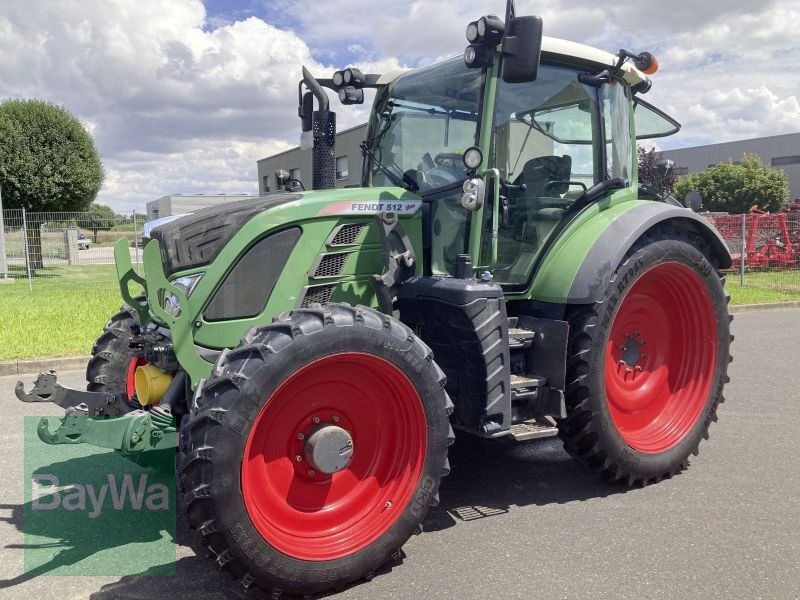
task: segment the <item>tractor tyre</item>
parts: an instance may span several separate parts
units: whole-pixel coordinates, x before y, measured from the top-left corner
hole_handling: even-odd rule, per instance
[[[607,480],[642,486],[673,476],[688,467],[689,455],[697,454],[700,441],[708,438],[709,423],[717,420],[716,409],[723,400],[723,387],[727,380],[731,335],[727,296],[708,247],[700,238],[682,229],[666,228],[649,232],[630,249],[611,278],[599,303],[570,307],[568,314],[570,325],[566,391],[567,417],[557,424],[567,452]]]
[[[130,356],[129,343],[133,334],[131,328],[139,323],[138,313],[131,306],[124,304],[117,313],[110,318],[105,325],[102,333],[93,346],[92,356],[86,368],[87,391],[114,392],[124,391],[129,401],[135,396],[135,369],[146,361]],[[171,449],[166,450],[148,451],[125,457],[145,468],[152,468],[164,473],[174,473],[176,452]]]
[[[401,557],[400,548],[412,534],[418,533],[429,506],[437,504],[440,479],[450,471],[446,451],[454,436],[448,419],[453,407],[444,389],[446,379],[427,346],[403,324],[370,308],[332,304],[280,314],[270,325],[251,329],[236,348],[221,355],[209,380],[201,384],[181,444],[181,487],[185,490],[183,507],[189,523],[219,565],[247,589],[254,585],[278,595],[282,592],[307,595],[342,587],[361,578],[369,579],[387,561]]]
[[[125,391],[128,399],[132,398],[135,392],[135,384],[134,375],[136,367],[140,364],[138,359],[130,357],[129,343],[132,336],[132,327],[140,325],[138,315],[131,306],[124,304],[119,311],[108,320],[103,329],[103,333],[96,341],[92,349],[92,356],[86,368],[87,391],[112,392]]]

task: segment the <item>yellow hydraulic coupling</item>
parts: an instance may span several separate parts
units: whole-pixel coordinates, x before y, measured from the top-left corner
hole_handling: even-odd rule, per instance
[[[164,373],[160,368],[152,364],[146,364],[136,368],[135,375],[135,381],[136,395],[139,402],[142,406],[158,404],[171,384],[173,377],[171,374]]]

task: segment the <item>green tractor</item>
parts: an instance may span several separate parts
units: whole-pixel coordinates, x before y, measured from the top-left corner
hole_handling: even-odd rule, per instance
[[[677,132],[679,124],[641,99],[658,64],[650,53],[609,53],[566,41],[543,38],[540,18],[516,15],[510,1],[504,19],[490,15],[468,25],[465,55],[415,70],[374,75],[351,68],[319,80],[304,69],[298,104],[305,138],[313,141],[313,192],[287,181],[287,190],[199,211],[155,228],[143,252],[144,278],[134,271],[124,239],[116,247],[116,266],[125,305],[107,324],[87,368],[88,392],[62,388],[52,373],[41,375],[29,394],[18,384],[20,400],[56,402],[68,412],[56,425],[43,419],[38,433],[46,443],[88,443],[113,449],[143,465],[156,466],[177,457],[183,512],[219,565],[248,587],[309,595],[370,577],[420,528],[428,509],[437,503],[440,481],[449,472],[448,448],[457,436],[521,441],[559,435],[570,454],[604,479],[630,486],[657,482],[684,470],[716,417],[730,360],[728,301],[719,272],[732,264],[725,243],[707,221],[673,199],[638,185],[635,141]],[[363,103],[365,87],[377,90],[365,140],[362,187],[335,189],[335,120],[324,87],[335,91],[344,104]]]

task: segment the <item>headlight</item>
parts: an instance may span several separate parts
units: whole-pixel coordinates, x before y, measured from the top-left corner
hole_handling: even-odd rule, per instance
[[[476,211],[483,205],[484,195],[484,182],[480,178],[474,177],[464,181],[462,188],[463,193],[462,196],[461,203],[464,208],[469,211]]]
[[[174,286],[180,289],[188,298],[200,280],[203,274],[199,273],[194,275],[180,277],[170,282]],[[166,292],[161,299],[162,308],[169,314],[174,317],[178,317],[181,313],[181,307],[180,302],[177,296]]]

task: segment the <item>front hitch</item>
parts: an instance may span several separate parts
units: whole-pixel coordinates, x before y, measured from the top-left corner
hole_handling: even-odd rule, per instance
[[[146,451],[159,450],[177,447],[177,437],[175,419],[169,405],[157,405],[147,410],[136,410],[128,403],[124,392],[91,392],[66,388],[57,383],[57,375],[52,371],[38,376],[30,393],[25,393],[23,381],[18,381],[15,388],[16,397],[23,402],[50,402],[66,409],[66,416],[59,418],[55,429],[51,426],[55,420],[47,417],[42,417],[37,426],[37,436],[45,443],[52,445],[84,443],[118,451],[124,455],[136,455]],[[178,376],[176,386],[184,387],[185,379]]]
[[[133,410],[127,402],[123,393],[93,392],[65,388],[57,383],[57,376],[54,371],[39,374],[30,393],[24,392],[24,385],[22,381],[18,381],[15,387],[15,394],[20,401],[31,403],[36,402],[51,402],[65,409],[68,415],[73,414],[97,416],[121,416]]]
[[[51,419],[43,416],[37,426],[37,436],[45,443],[52,445],[85,443],[91,445],[115,450],[124,455],[135,455],[147,451],[175,448],[177,444],[177,437],[175,421],[168,407],[157,407],[149,411],[135,410],[119,418],[98,418],[81,415],[67,415],[62,417],[55,431],[51,430]]]

